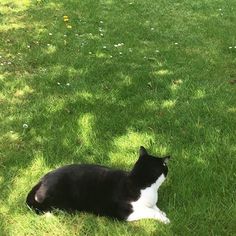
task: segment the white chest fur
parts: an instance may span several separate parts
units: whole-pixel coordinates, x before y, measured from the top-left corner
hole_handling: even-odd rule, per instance
[[[157,181],[150,186],[146,188],[141,190],[140,196],[138,200],[134,202],[131,202],[132,207],[133,209],[133,213],[131,213],[127,219],[127,221],[131,221],[140,219],[145,218],[154,218],[163,221],[168,221],[168,220],[157,207],[156,204],[158,199],[158,195],[157,191],[161,184],[165,181],[165,177],[163,173],[157,180]]]
[[[164,182],[165,178],[164,174],[162,174],[157,180],[156,182],[151,185],[151,186],[141,190],[140,198],[136,201],[131,203],[133,207],[133,211],[134,210],[139,207],[147,207],[151,208],[155,206],[157,202],[158,198],[158,194],[157,191],[161,184]]]

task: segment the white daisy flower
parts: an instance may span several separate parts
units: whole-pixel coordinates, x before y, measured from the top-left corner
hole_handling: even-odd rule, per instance
[[[26,129],[28,128],[28,124],[23,124],[23,128]]]

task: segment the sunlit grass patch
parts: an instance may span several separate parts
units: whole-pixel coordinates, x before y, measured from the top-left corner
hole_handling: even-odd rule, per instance
[[[0,143],[8,145],[8,146],[13,145],[19,143],[23,142],[22,141],[22,138],[20,134],[18,132],[10,131],[6,132],[8,133],[3,134],[1,138],[0,139]]]
[[[78,124],[79,130],[78,130],[80,135],[80,139],[82,142],[84,146],[90,146],[92,144],[93,140],[94,139],[96,134],[95,134],[93,130],[94,122],[94,116],[92,114],[88,113],[84,114],[78,119]]]
[[[144,146],[147,145],[150,140],[154,137],[147,133],[135,132],[131,130],[128,130],[126,135],[124,135],[118,138],[113,141],[116,146],[121,149],[126,150],[132,149],[133,150],[137,149],[140,147],[140,143],[143,143]]]
[[[194,98],[199,99],[200,98],[204,98],[206,96],[206,92],[203,90],[198,89],[195,93]]]
[[[174,99],[174,101],[172,100],[165,100],[164,102],[163,100],[162,107],[165,108],[173,108],[175,106],[176,102]]]
[[[159,76],[157,75],[161,76],[170,75],[174,73],[166,69],[162,69],[160,70],[156,71],[152,74]]]
[[[157,3],[153,0],[143,1],[62,1],[25,1],[3,0],[0,4],[0,46],[0,134],[0,234],[5,235],[181,235],[234,235],[235,176],[234,172],[236,151],[235,146],[235,51],[235,2],[195,1],[185,2],[163,1]],[[151,219],[127,224],[83,213],[71,215],[59,211],[51,218],[36,215],[25,206],[25,198],[31,187],[47,172],[64,164],[77,163],[95,163],[130,170],[138,157],[138,149],[142,144],[152,153],[160,156],[171,155],[170,168],[167,180],[160,189],[159,200],[159,207],[167,213],[172,223],[168,226],[162,225]]]

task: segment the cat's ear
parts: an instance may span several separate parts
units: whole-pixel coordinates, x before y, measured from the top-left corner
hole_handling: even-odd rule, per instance
[[[167,165],[170,159],[170,156],[166,156],[164,157],[163,158],[163,164],[166,165]]]
[[[140,157],[147,156],[148,154],[146,150],[143,146],[141,146],[139,151]]]

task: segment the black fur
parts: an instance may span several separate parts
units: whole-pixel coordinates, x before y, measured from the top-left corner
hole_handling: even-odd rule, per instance
[[[33,188],[29,193],[27,197],[26,203],[38,213],[50,211],[54,208],[65,210],[69,212],[80,211],[90,212],[96,214],[96,215],[107,216],[121,220],[125,220],[132,212],[132,207],[130,203],[137,200],[140,195],[140,190],[153,184],[163,172],[166,177],[168,170],[167,166],[165,163],[170,157],[159,158],[148,155],[148,154],[144,147],[140,147],[140,156],[133,169],[129,172],[107,168],[107,167],[96,165],[79,165],[75,164],[62,167],[48,173]]]

